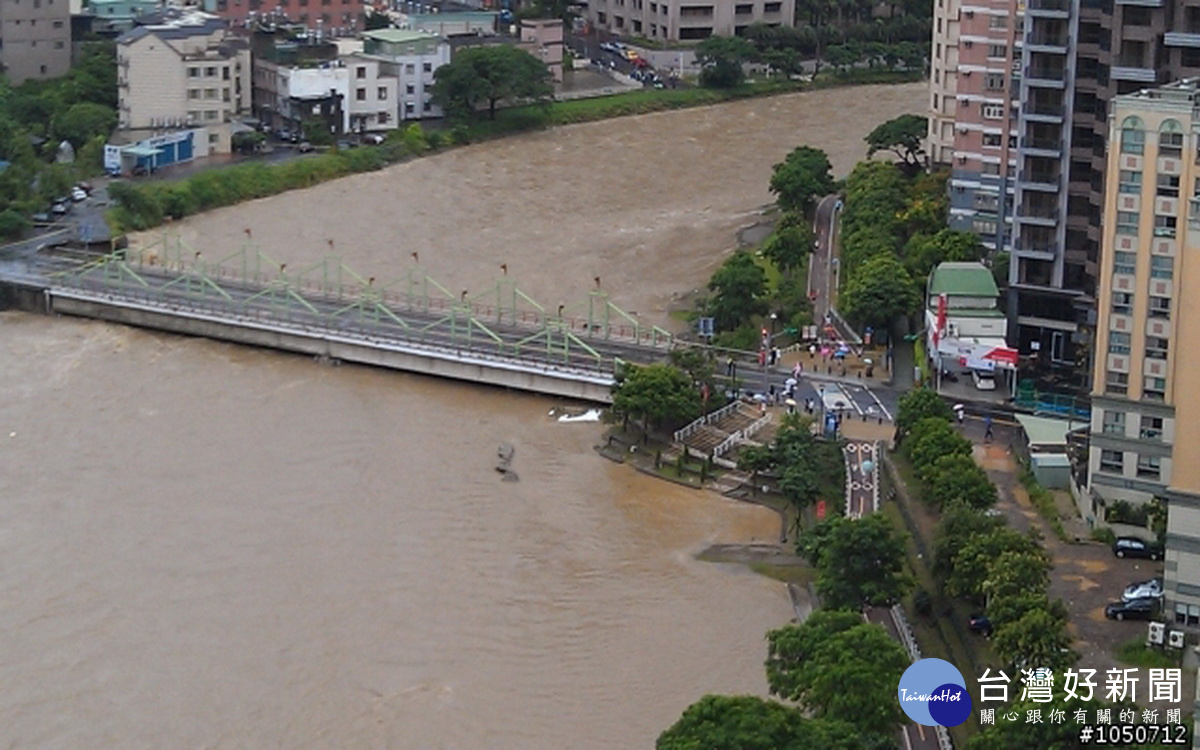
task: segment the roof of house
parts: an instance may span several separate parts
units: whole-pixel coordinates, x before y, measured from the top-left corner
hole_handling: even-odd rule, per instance
[[[1078,424],[1079,420],[1072,422],[1068,420],[1058,419],[1021,414],[1016,414],[1015,417],[1024,430],[1031,446],[1065,446],[1067,442],[1066,436],[1073,424]]]
[[[938,265],[933,272],[930,284],[930,295],[944,294],[958,296],[983,297],[995,297],[1000,294],[991,271],[980,263],[974,262],[945,262]]]
[[[169,16],[165,14],[157,14],[145,15],[139,18],[140,25],[129,30],[117,38],[116,43],[126,45],[150,35],[154,35],[164,40],[175,39],[183,39],[195,36],[207,36],[229,27],[225,20],[218,17],[196,12],[180,16]]]
[[[421,31],[400,29],[381,29],[363,32],[363,37],[389,43],[403,43],[430,40],[428,39],[434,38],[429,34]]]

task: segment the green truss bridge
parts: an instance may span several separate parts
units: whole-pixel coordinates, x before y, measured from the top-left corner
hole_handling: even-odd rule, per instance
[[[354,362],[603,403],[609,402],[616,371],[626,363],[643,364],[664,360],[674,342],[671,334],[620,309],[599,286],[574,305],[542,306],[506,277],[484,291],[452,293],[414,263],[402,276],[385,282],[362,276],[332,256],[297,269],[274,260],[251,243],[230,254],[211,260],[177,239],[163,238],[149,247],[84,258],[61,255],[40,255],[20,268],[0,267],[0,282],[22,289],[26,299],[46,312],[78,316],[301,353],[331,360]]]

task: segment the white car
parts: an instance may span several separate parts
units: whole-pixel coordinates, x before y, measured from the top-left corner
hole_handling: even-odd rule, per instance
[[[993,373],[980,370],[972,370],[972,379],[976,388],[982,391],[996,390],[996,383]]]
[[[1157,598],[1163,595],[1163,578],[1155,578],[1145,581],[1132,583],[1125,589],[1122,595],[1123,601],[1128,602],[1135,599],[1150,598]]]
[[[76,202],[81,202],[87,199],[88,196],[86,192],[80,188],[77,187],[72,189],[71,195],[71,199]]]

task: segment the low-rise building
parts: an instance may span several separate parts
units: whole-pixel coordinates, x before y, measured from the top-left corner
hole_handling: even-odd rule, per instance
[[[129,31],[141,19],[157,14],[163,8],[161,0],[91,0],[85,11],[93,17],[93,31],[98,32],[103,28],[119,32]]]
[[[750,24],[761,23],[773,26],[794,26],[795,0],[598,0],[590,0],[587,5],[587,19],[594,27],[618,34],[643,37],[657,41],[679,41],[700,40],[713,36],[741,35]]]
[[[269,19],[276,23],[294,23],[313,30],[324,37],[351,36],[363,28],[365,11],[369,3],[364,0],[283,0],[275,0],[268,5],[260,0],[203,0],[204,10],[225,19],[235,26],[249,27],[262,20]]]
[[[251,96],[250,46],[243,40],[228,35],[226,21],[197,11],[156,19],[154,23],[133,28],[117,39],[118,87],[118,127],[123,140],[134,143],[175,130],[204,129],[203,143],[195,143],[194,156],[230,152],[234,118],[249,112]]]
[[[938,374],[944,369],[948,361],[972,370],[1013,372],[1017,361],[1016,352],[1006,346],[1007,319],[1000,305],[1000,294],[991,270],[978,262],[944,262],[936,267],[928,280],[925,313],[927,337],[927,351]]]
[[[400,121],[442,116],[444,112],[431,101],[435,70],[451,61],[451,45],[442,37],[412,30],[388,29],[364,32],[364,51],[356,59],[377,61],[381,64],[379,76],[395,78],[397,90],[394,110]]]

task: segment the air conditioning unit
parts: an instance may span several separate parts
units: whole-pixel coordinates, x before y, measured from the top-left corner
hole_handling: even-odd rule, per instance
[[[970,48],[973,47],[973,42],[970,40],[964,40],[962,45],[966,48]]]
[[[1165,624],[1157,622],[1150,622],[1148,628],[1147,645],[1156,645],[1161,646],[1164,642],[1164,638]]]
[[[968,133],[969,129],[965,127],[960,127],[958,130],[959,134],[963,134],[964,135]]]
[[[970,99],[966,97],[960,97],[958,101],[960,105],[965,106],[969,106],[970,102]]]
[[[1185,635],[1183,631],[1173,630],[1169,632],[1168,639],[1168,644],[1170,648],[1177,649],[1183,649],[1185,645]]]
[[[964,13],[965,17],[969,19],[974,17],[975,14],[973,10],[966,10]]]
[[[966,163],[968,159],[968,157],[964,155],[959,155],[958,158],[959,163]],[[960,186],[958,189],[961,191],[965,189]]]

